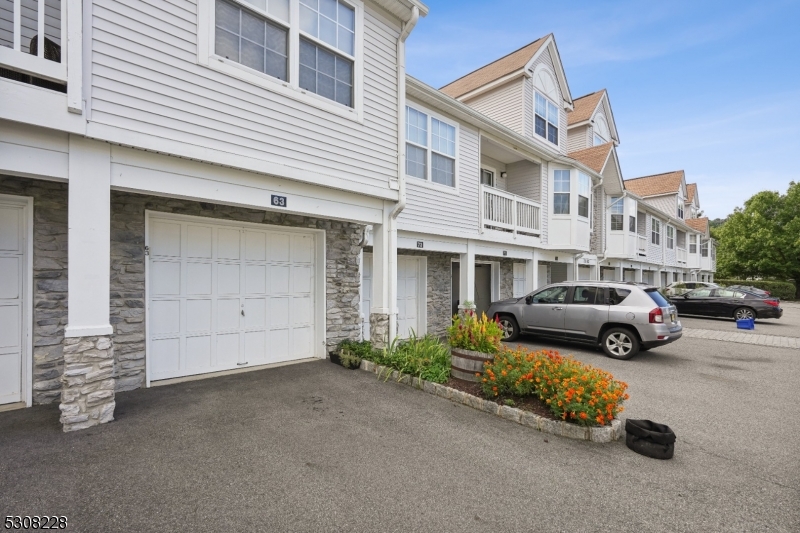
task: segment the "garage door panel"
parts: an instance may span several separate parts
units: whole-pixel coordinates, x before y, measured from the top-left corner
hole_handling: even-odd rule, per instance
[[[155,221],[150,224],[150,230],[149,245],[151,252],[154,256],[162,256],[181,257],[181,224],[172,222]]]
[[[313,239],[308,236],[302,235],[291,235],[291,254],[290,261],[297,263],[312,263],[314,255]]]
[[[197,258],[212,259],[212,228],[209,226],[203,226],[189,225],[187,229],[187,256],[191,258]]]
[[[181,267],[180,263],[153,260],[151,264],[150,272],[151,276],[150,291],[154,296],[177,295],[181,294]]]
[[[0,305],[0,353],[6,352],[13,349],[15,357],[19,358],[18,350],[21,344],[21,306],[18,304]]]
[[[0,257],[0,299],[21,299],[20,288],[21,290],[22,268],[23,262],[22,257],[17,256],[13,257]]]
[[[268,239],[267,260],[273,262],[290,262],[290,239],[288,234],[273,233],[275,234],[269,234]]]
[[[186,338],[186,343],[185,370],[190,372],[203,371],[211,368],[211,335],[193,336]],[[220,335],[218,335],[218,343]]]
[[[239,333],[232,333],[228,334],[216,334],[216,367],[229,368],[236,366],[239,361],[240,337]]]
[[[290,312],[291,320],[290,325],[309,324],[313,322],[312,299],[309,297],[293,297],[291,303],[291,308]]]
[[[281,265],[271,265],[268,270],[269,280],[269,293],[286,294],[290,292],[289,284],[290,272],[290,267]]]
[[[290,330],[291,348],[291,353],[287,355],[293,359],[300,358],[310,357],[312,353],[313,331],[312,327],[295,327]]]
[[[267,358],[266,351],[267,350],[266,337],[267,333],[264,331],[258,331],[254,332],[245,332],[245,360],[250,364],[264,364]]]
[[[245,292],[249,294],[265,294],[267,285],[266,286],[267,269],[266,265],[247,265],[245,268]]]
[[[151,331],[153,335],[159,335],[180,334],[180,300],[159,300],[152,302],[150,309],[151,315]]]
[[[216,329],[219,331],[223,331],[239,329],[240,325],[240,301],[237,297],[236,299],[219,299],[217,302],[217,320]]]
[[[289,357],[290,329],[286,328],[287,329],[272,330],[267,333],[266,357],[269,362],[277,362],[285,360]]]
[[[274,327],[289,326],[289,311],[290,305],[289,303],[290,297],[270,297],[268,304],[268,318],[270,327]]]
[[[239,294],[241,290],[240,283],[240,265],[236,264],[217,264],[217,294],[224,295]]]
[[[171,377],[179,373],[180,369],[180,339],[176,338],[164,339],[152,340],[150,344],[151,358],[150,356],[151,375],[157,379],[167,377]]]
[[[0,354],[0,366],[3,370],[0,374],[0,404],[13,402],[18,400],[21,395],[21,387],[22,383],[21,376],[21,361],[18,350],[12,353]]]
[[[265,261],[267,258],[267,233],[250,231],[245,231],[245,259],[249,261]]]
[[[211,331],[212,327],[212,301],[209,299],[190,299],[186,301],[186,328],[187,332],[193,332]]]
[[[311,266],[293,266],[291,269],[291,278],[290,291],[294,293],[311,293],[313,282],[313,272]]]
[[[245,301],[245,328],[251,329],[254,328],[264,328],[267,324],[266,315],[267,303],[266,298],[247,298]]]
[[[22,231],[23,221],[22,216],[23,210],[16,207],[1,206],[0,209],[0,227],[3,231],[0,231],[0,251],[11,252],[22,252]]]
[[[218,241],[217,258],[220,259],[236,260],[240,259],[240,229],[230,229],[220,227],[218,230]]]
[[[212,292],[212,263],[190,263],[187,264],[187,274],[186,295],[210,295]]]

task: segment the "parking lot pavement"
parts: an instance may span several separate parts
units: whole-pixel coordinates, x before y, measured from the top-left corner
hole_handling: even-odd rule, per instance
[[[69,435],[60,431],[57,405],[0,413],[0,512],[4,515],[68,515],[71,531],[485,531],[799,531],[800,468],[796,451],[800,430],[795,418],[800,360],[794,351],[685,339],[627,361],[614,361],[598,353],[565,345],[558,347],[629,382],[631,397],[624,415],[671,424],[678,436],[674,460],[657,461],[632,453],[621,441],[605,445],[554,437],[360,371],[348,371],[323,361],[117,394],[117,421]]]
[[[784,312],[780,319],[756,319],[755,328],[751,333],[780,336],[796,337],[800,338],[800,305],[792,302],[782,304]],[[680,319],[684,327],[698,329],[738,332],[742,330],[737,330],[735,320],[731,318],[721,318],[699,317],[680,315]]]

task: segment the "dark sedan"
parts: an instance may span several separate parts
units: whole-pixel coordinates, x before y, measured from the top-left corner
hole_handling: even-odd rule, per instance
[[[783,312],[778,299],[760,296],[756,294],[739,290],[733,290],[725,288],[700,288],[680,296],[673,296],[668,299],[676,307],[680,315],[696,315],[716,317],[726,317],[738,319],[757,318],[780,318]]]

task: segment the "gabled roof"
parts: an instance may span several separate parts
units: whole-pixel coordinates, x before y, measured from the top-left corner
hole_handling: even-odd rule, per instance
[[[568,125],[571,125],[589,120],[593,115],[596,109],[606,92],[604,88],[602,90],[574,99],[574,111],[568,115]]]
[[[686,203],[690,203],[694,200],[697,190],[697,186],[696,182],[691,184],[687,184],[687,194]]]
[[[568,156],[582,163],[598,173],[602,173],[614,145],[613,141],[600,145],[567,153]]]
[[[552,34],[548,34],[525,46],[456,80],[440,88],[442,92],[454,98],[459,97],[507,75],[523,69]]]
[[[682,170],[626,180],[624,181],[625,188],[642,197],[655,196],[679,192],[685,176],[684,170]]]
[[[686,219],[685,222],[689,227],[705,234],[709,234],[709,220],[706,216],[702,218]]]

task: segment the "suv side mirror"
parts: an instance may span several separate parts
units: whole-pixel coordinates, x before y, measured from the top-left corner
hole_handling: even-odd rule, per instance
[[[528,295],[525,299],[526,304],[530,305],[533,301],[533,297],[532,295]]]

